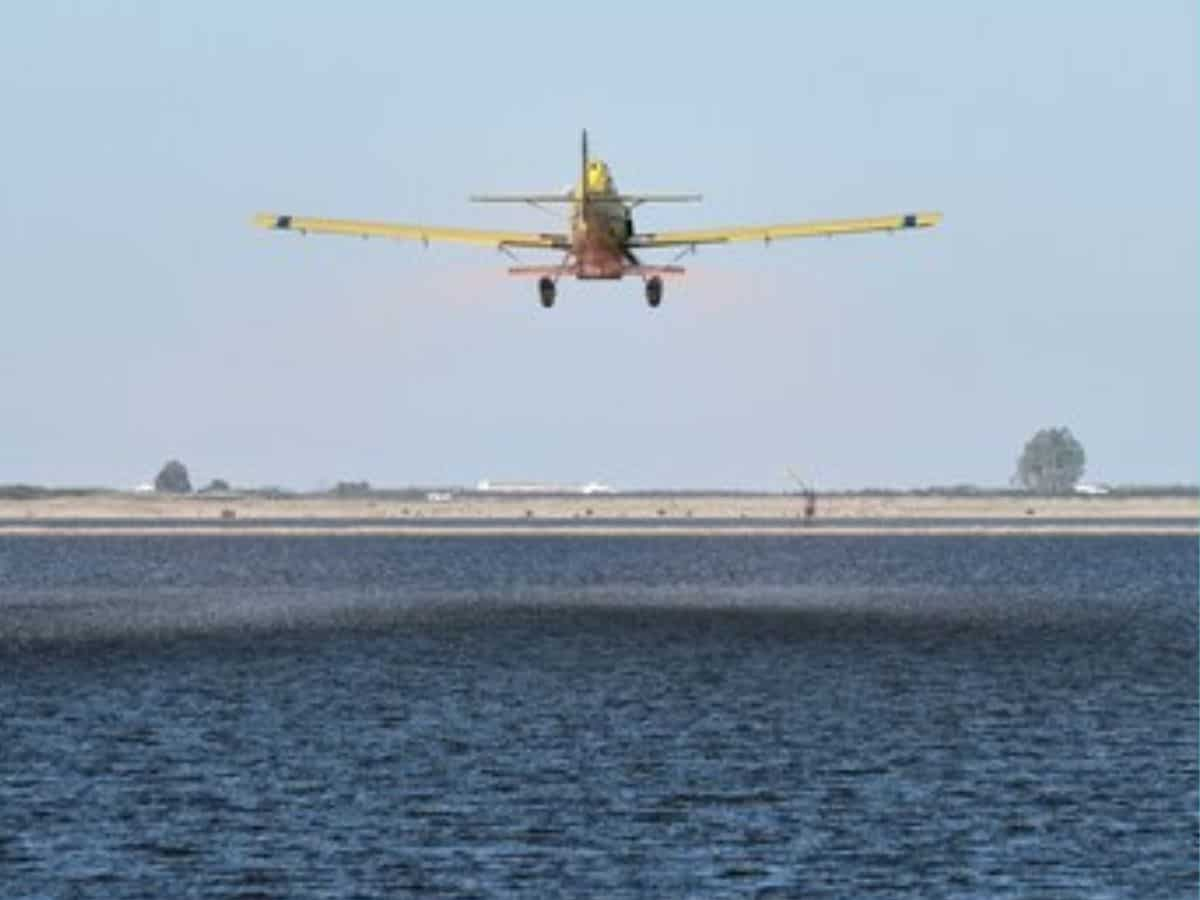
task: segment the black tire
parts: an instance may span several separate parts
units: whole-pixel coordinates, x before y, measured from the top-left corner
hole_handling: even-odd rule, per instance
[[[662,300],[663,290],[663,284],[661,278],[656,275],[647,280],[645,287],[645,294],[648,305],[652,308],[657,308],[660,304]]]

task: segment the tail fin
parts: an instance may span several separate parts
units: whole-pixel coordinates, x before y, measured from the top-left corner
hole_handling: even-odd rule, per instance
[[[588,153],[588,148],[587,131],[583,128],[581,139],[581,172],[580,195],[580,205],[581,211],[586,208],[588,193],[588,166],[589,162]]]

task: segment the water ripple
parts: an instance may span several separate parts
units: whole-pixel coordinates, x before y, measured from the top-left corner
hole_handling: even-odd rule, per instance
[[[582,540],[174,539],[167,545],[148,539],[0,541],[0,892],[7,896],[131,897],[634,896],[1110,896],[1175,897],[1194,892],[1197,843],[1196,542],[1184,539]]]

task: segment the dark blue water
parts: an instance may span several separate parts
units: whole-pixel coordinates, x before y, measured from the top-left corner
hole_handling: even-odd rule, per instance
[[[1197,543],[1194,538],[670,537],[198,537],[0,538],[0,895],[7,897],[762,896],[1193,897],[1197,888]]]

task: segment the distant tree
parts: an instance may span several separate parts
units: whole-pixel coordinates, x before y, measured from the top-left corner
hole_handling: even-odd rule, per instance
[[[217,478],[211,480],[209,484],[200,489],[200,493],[226,492],[230,491],[230,486],[228,482],[223,479]]]
[[[191,492],[192,488],[187,469],[179,460],[170,460],[162,467],[155,480],[155,490],[163,493],[186,494]]]
[[[341,481],[336,484],[332,491],[335,496],[342,497],[356,497],[365,496],[369,494],[371,490],[369,482],[365,481],[353,482]]]
[[[1013,479],[1016,485],[1030,491],[1045,494],[1063,494],[1072,492],[1085,471],[1086,459],[1084,448],[1066,427],[1040,429],[1026,444],[1017,464],[1017,469]]]

